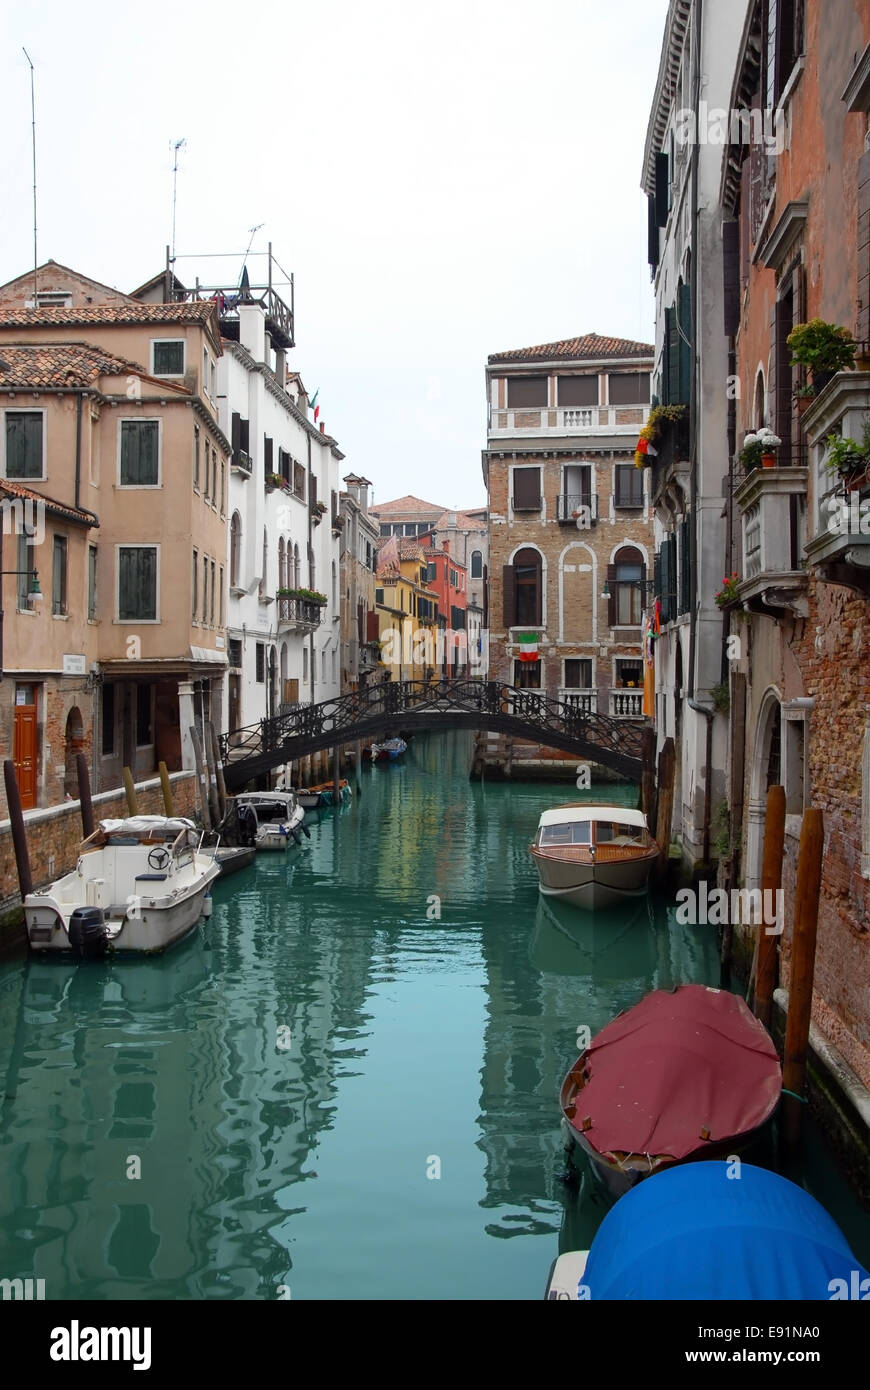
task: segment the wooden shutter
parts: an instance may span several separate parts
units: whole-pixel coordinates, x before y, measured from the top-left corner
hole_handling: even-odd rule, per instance
[[[677,330],[676,313],[676,306],[665,309],[665,344],[666,354],[664,396],[664,403],[669,404],[679,403],[679,338]]]
[[[679,288],[678,319],[680,327],[678,353],[678,402],[688,404],[691,398],[691,391],[694,339],[692,319],[691,288],[690,284],[681,284]]]
[[[858,223],[857,246],[857,339],[862,342],[870,341],[870,150],[862,155],[858,163]]]
[[[231,419],[231,442],[234,456],[241,450],[241,418],[239,412],[233,412]]]
[[[792,418],[792,368],[790,364],[790,354],[786,340],[793,326],[793,296],[790,292],[777,300],[773,315],[773,337],[770,372],[773,379],[771,386],[771,397],[773,404],[773,427],[787,449],[790,443]],[[781,462],[791,462],[787,452]]]
[[[665,227],[668,219],[669,187],[669,158],[667,152],[660,152],[655,155],[655,197],[656,219],[657,227]]]
[[[514,468],[513,473],[513,507],[518,510],[539,510],[541,505],[540,488],[540,468],[536,467],[528,468]]]
[[[654,553],[654,567],[653,590],[654,596],[661,599],[662,593],[662,561],[661,550]]]
[[[656,204],[655,197],[648,195],[648,262],[653,272],[658,268],[660,252],[659,243],[659,231],[656,213]]]
[[[266,475],[274,472],[273,441],[270,437],[264,435],[264,468]],[[281,452],[279,448],[279,456]]]
[[[668,597],[669,613],[672,619],[677,616],[677,536],[673,532],[667,537],[668,559]]]
[[[664,538],[660,552],[661,615],[661,620],[663,624],[671,621],[670,600],[670,549],[668,538]]]
[[[797,56],[795,49],[795,20],[796,0],[776,0],[775,77],[774,101],[778,103],[792,70]]]
[[[734,337],[738,331],[740,320],[740,224],[736,219],[723,222],[723,276],[724,298],[724,331],[727,337]]]
[[[607,570],[607,579],[609,592],[608,605],[608,625],[612,628],[616,625],[617,619],[617,565],[608,565]]]
[[[250,424],[248,419],[242,418],[240,421],[240,447],[242,451],[248,454],[250,453],[250,444],[249,440]]]
[[[369,610],[366,615],[366,641],[370,642],[378,640],[379,636],[379,616],[376,610]]]
[[[503,623],[506,630],[516,624],[516,584],[514,567],[510,565],[505,565],[502,571],[503,595]]]
[[[679,613],[688,613],[690,606],[691,525],[689,518],[683,518],[680,529],[680,572],[679,595]]]

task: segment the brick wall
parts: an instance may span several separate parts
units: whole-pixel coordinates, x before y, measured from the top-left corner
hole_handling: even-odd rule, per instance
[[[75,868],[82,833],[79,801],[71,801],[43,810],[24,812],[33,884],[37,889]],[[9,820],[0,821],[0,914],[20,902],[16,862]],[[170,774],[176,815],[194,816],[196,807],[196,784],[193,772]],[[95,821],[128,815],[124,790],[114,790],[93,797]],[[163,803],[159,778],[136,784],[140,814],[163,814]]]

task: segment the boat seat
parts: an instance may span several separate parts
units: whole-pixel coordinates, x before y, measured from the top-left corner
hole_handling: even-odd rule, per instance
[[[162,882],[167,879],[167,872],[153,872],[151,873],[145,873],[136,875],[135,882],[145,881],[155,881]]]

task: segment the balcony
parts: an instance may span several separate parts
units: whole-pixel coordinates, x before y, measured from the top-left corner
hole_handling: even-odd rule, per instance
[[[870,484],[866,475],[852,480],[844,478],[827,467],[826,437],[832,433],[853,438],[862,445],[870,404],[870,372],[839,373],[818,396],[803,417],[802,424],[808,440],[814,504],[805,551],[807,560],[822,580],[870,596]]]
[[[232,455],[231,460],[231,474],[245,478],[251,477],[252,472],[252,460],[249,454],[240,450],[235,450]]]
[[[680,420],[663,422],[660,437],[655,445],[657,453],[652,466],[652,495],[657,498],[673,473],[680,470],[682,465],[688,475],[690,448],[688,414],[687,407],[686,417]]]
[[[560,494],[557,498],[557,520],[561,524],[578,526],[581,521],[585,521],[589,524],[595,524],[598,519],[598,501],[597,494],[590,493],[580,494]]]
[[[597,689],[581,689],[575,688],[559,688],[558,697],[562,703],[583,715],[595,714],[597,710],[597,700],[598,694]]]
[[[609,691],[609,713],[612,717],[621,718],[639,719],[643,718],[643,689],[631,690],[619,689]]]
[[[598,434],[621,436],[636,434],[645,422],[650,408],[648,404],[611,406],[518,408],[493,409],[489,432],[490,438],[539,435],[543,432],[549,435],[575,436],[579,434]]]
[[[308,633],[312,632],[320,625],[323,609],[321,605],[299,599],[278,597],[278,631]]]
[[[747,474],[735,489],[735,499],[741,515],[742,541],[742,579],[736,592],[744,607],[751,611],[780,616],[789,611],[798,616],[807,617],[807,575],[803,562],[803,548],[805,543],[807,470],[803,464],[787,464],[771,468],[758,468]]]

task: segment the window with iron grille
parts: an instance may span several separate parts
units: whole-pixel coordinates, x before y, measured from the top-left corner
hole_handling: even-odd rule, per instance
[[[255,678],[258,683],[265,683],[265,645],[261,642],[256,643],[255,660]]]
[[[113,756],[115,749],[115,683],[107,682],[102,685],[101,696],[101,751],[103,756]]]

